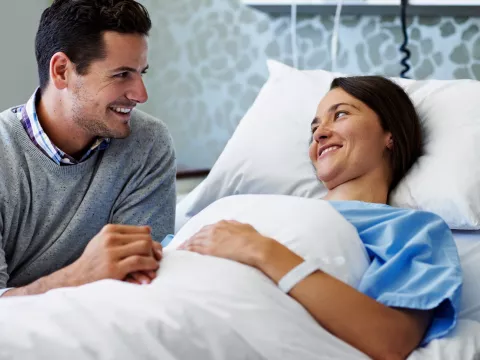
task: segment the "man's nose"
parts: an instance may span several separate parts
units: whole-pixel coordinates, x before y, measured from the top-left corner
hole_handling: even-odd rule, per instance
[[[133,101],[137,103],[145,103],[148,99],[148,95],[144,82],[142,78],[139,78],[135,83],[133,87],[132,87],[127,95],[128,98]]]

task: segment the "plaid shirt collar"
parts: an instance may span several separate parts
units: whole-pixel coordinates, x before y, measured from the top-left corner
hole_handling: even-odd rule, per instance
[[[36,110],[36,105],[38,102],[40,95],[40,90],[38,87],[26,104],[17,112],[24,128],[32,141],[37,147],[56,163],[59,165],[72,165],[80,163],[88,159],[95,151],[107,149],[110,143],[110,138],[98,138],[80,160],[75,159],[61,150],[53,144],[43,129],[39,121]]]

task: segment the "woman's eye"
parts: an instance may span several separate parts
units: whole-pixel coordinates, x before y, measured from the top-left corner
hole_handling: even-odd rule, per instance
[[[128,76],[128,72],[121,72],[123,73],[116,74],[115,77],[120,78],[126,78]]]
[[[337,112],[336,112],[334,117],[335,119],[335,120],[348,114],[346,113],[348,112],[343,111],[339,111]]]

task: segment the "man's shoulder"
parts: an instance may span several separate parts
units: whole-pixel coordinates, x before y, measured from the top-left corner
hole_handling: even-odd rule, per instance
[[[22,141],[20,140],[21,136],[20,130],[23,130],[23,126],[21,124],[21,116],[22,106],[17,106],[2,111],[0,114],[0,146],[2,146],[2,150],[5,151],[4,147],[11,148],[14,144],[21,145]]]
[[[131,122],[132,134],[134,136],[140,135],[142,137],[148,134],[155,134],[156,137],[160,135],[165,136],[170,136],[168,129],[165,123],[161,120],[141,110],[135,109],[132,114]]]
[[[131,133],[126,139],[113,139],[111,145],[119,151],[124,152],[125,147],[133,147],[135,151],[153,153],[159,155],[167,153],[173,153],[173,141],[165,123],[159,119],[135,108],[131,118]]]
[[[9,108],[8,108],[2,111],[0,111],[0,121],[4,122],[5,121],[10,121],[17,118],[21,111],[22,105],[18,106],[16,106]]]

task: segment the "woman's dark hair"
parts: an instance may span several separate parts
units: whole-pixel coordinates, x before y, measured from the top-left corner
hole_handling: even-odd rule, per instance
[[[389,191],[393,190],[422,153],[422,132],[419,118],[414,106],[410,98],[400,86],[386,78],[379,76],[353,76],[351,77],[340,77],[333,80],[331,84],[331,89],[340,88],[365,104],[377,114],[380,119],[381,125],[384,130],[391,132],[393,140],[393,148],[391,151],[391,158],[392,176]]]
[[[52,56],[58,52],[64,52],[75,65],[77,73],[85,76],[92,61],[101,59],[105,57],[105,51],[103,37],[104,32],[111,31],[128,34],[140,34],[148,36],[151,26],[151,22],[148,12],[144,6],[133,0],[56,0],[42,13],[35,41],[35,49],[41,90],[47,87],[49,80],[49,66]]]

